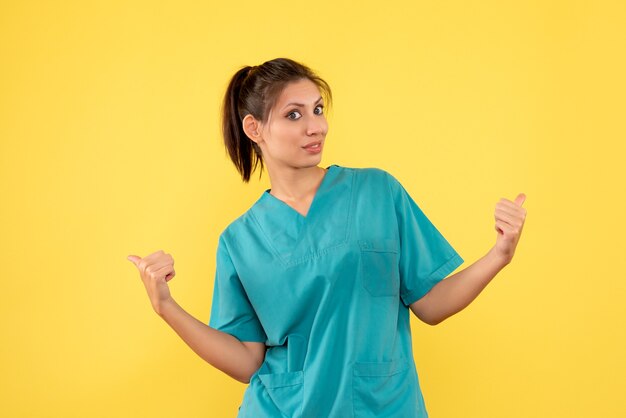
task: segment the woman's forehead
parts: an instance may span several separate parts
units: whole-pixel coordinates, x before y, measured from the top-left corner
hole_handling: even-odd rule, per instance
[[[293,103],[296,104],[306,105],[310,103],[316,103],[320,97],[320,92],[316,84],[307,79],[291,82],[287,84],[280,94],[277,101],[277,105],[279,109]]]

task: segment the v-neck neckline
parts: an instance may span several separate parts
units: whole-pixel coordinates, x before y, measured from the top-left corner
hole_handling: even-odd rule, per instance
[[[320,192],[323,192],[326,184],[328,181],[329,177],[334,170],[333,167],[336,167],[336,163],[326,167],[327,170],[322,179],[308,209],[306,216],[302,214],[284,201],[278,198],[270,193],[271,188],[264,191],[263,195],[279,203],[298,216],[302,221],[306,221],[311,215],[318,197],[320,196]]]
[[[258,228],[259,233],[264,237],[268,248],[282,265],[286,267],[296,265],[306,260],[320,256],[327,250],[346,243],[349,235],[350,214],[354,198],[355,179],[354,170],[346,169],[339,165],[334,164],[326,167],[327,171],[318,188],[309,208],[307,216],[304,216],[289,205],[269,193],[270,189],[265,190],[250,210],[251,219]]]

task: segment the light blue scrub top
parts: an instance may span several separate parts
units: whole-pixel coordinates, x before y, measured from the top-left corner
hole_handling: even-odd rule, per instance
[[[264,342],[268,349],[263,363],[246,388],[237,417],[263,418],[267,417],[338,418],[363,417],[428,418],[412,353],[409,307],[465,261],[438,231],[395,177],[379,168],[353,168],[330,165],[305,217],[266,190],[250,209],[225,228],[218,241],[216,274],[209,326],[232,335],[242,341]]]

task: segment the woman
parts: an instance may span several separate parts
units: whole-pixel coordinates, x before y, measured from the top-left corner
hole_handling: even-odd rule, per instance
[[[257,166],[267,166],[272,188],[265,191],[249,210],[229,224],[219,236],[213,300],[208,326],[183,310],[171,297],[167,283],[174,275],[173,258],[162,250],[146,257],[128,256],[139,270],[154,309],[204,360],[241,382],[248,383],[237,417],[427,417],[412,351],[409,309],[426,324],[435,325],[467,306],[512,258],[527,211],[520,207],[525,196],[521,193],[514,203],[503,198],[495,207],[497,242],[485,257],[446,280],[442,280],[464,262],[391,173],[375,168],[319,167],[328,127],[323,108],[332,97],[329,86],[309,68],[290,59],[278,58],[258,66],[241,68],[230,81],[225,97],[223,111],[223,134],[230,157],[246,183]]]

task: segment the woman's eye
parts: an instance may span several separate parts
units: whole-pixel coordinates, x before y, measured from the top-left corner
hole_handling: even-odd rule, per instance
[[[293,120],[297,120],[300,118],[294,118],[290,115],[299,114],[299,112],[294,110],[295,111],[290,112],[287,116],[289,119]],[[320,112],[316,113],[318,115],[323,114],[323,110],[324,106],[323,105],[319,105],[315,108],[320,108],[321,110]]]
[[[298,114],[300,113],[296,111],[292,111],[294,112],[291,112],[287,115],[289,119],[296,120],[300,118],[296,118],[296,119],[289,117],[294,114]]]

